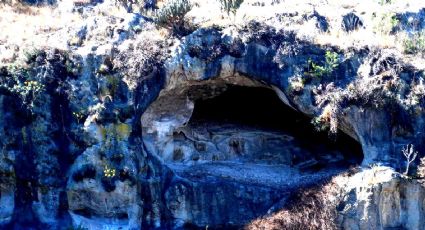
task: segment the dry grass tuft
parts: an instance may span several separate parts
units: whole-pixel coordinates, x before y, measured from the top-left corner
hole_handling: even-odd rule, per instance
[[[115,70],[120,71],[124,76],[124,80],[129,86],[131,88],[135,87],[140,80],[145,76],[149,76],[152,72],[156,71],[156,66],[164,61],[167,49],[163,38],[155,31],[151,32],[147,31],[135,37],[137,39],[124,42],[119,48],[118,52],[113,62]]]
[[[328,230],[337,229],[336,223],[337,213],[336,207],[338,202],[338,195],[339,187],[333,180],[322,187],[320,186],[304,190],[299,193],[292,199],[292,203],[286,208],[276,213],[253,221],[245,227],[245,230],[279,230],[283,229],[290,230],[297,230],[301,229],[306,230]]]

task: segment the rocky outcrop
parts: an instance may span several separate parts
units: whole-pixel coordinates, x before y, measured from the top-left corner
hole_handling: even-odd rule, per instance
[[[416,181],[412,181],[388,167],[378,166],[373,166],[359,170],[350,170],[346,173],[334,177],[329,181],[318,188],[310,188],[296,195],[295,199],[287,205],[281,210],[265,217],[256,219],[246,226],[246,229],[298,229],[302,228],[313,229],[424,229],[422,218],[424,214],[422,207],[424,187]],[[311,205],[302,205],[306,203]]]
[[[108,5],[100,4],[92,7],[78,6],[87,22],[79,28],[72,27],[73,39],[66,39],[67,51],[45,48],[28,54],[23,66],[2,67],[0,74],[0,227],[8,229],[66,229],[72,226],[80,226],[92,229],[130,229],[241,228],[252,221],[275,213],[297,211],[293,204],[302,207],[302,192],[322,185],[332,179],[335,191],[329,198],[335,209],[323,212],[335,214],[328,228],[353,229],[423,229],[423,187],[418,181],[399,174],[407,162],[400,151],[406,144],[414,144],[421,158],[425,152],[424,137],[424,107],[425,103],[424,70],[397,50],[370,46],[342,47],[332,44],[321,44],[288,26],[292,24],[312,23],[314,32],[326,33],[332,26],[328,18],[316,11],[300,13],[283,13],[269,20],[254,20],[240,24],[234,23],[223,27],[205,26],[184,37],[162,37],[149,18],[131,12],[122,18],[109,16],[99,19],[91,14]],[[352,12],[340,18],[338,25],[353,33],[369,25]],[[354,167],[358,168],[357,173],[338,175]],[[413,161],[412,176],[419,161]]]
[[[344,186],[346,190],[345,196],[338,207],[340,226],[346,229],[424,229],[423,216],[424,187],[416,181],[409,180],[388,168],[380,167],[374,167],[371,169],[353,176],[347,182]]]

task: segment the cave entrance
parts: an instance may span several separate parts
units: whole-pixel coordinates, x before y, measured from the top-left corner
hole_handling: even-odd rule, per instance
[[[304,115],[285,104],[274,90],[259,83],[242,78],[233,78],[232,83],[237,82],[240,86],[218,79],[205,82],[194,82],[189,86],[177,88],[173,91],[165,92],[150,106],[141,119],[145,126],[143,140],[147,149],[159,158],[175,176],[167,185],[164,197],[167,208],[175,223],[189,223],[202,229],[208,226],[220,229],[228,225],[242,226],[253,219],[280,208],[285,204],[288,195],[302,188],[316,185],[345,170],[350,166],[360,164],[363,157],[361,148],[358,142],[342,133],[338,133],[335,138],[329,138],[327,133],[317,132],[311,123],[311,118]]]
[[[227,85],[225,91],[217,96],[208,98],[195,100],[194,110],[187,126],[198,134],[198,141],[194,142],[195,154],[191,156],[193,160],[215,161],[219,162],[226,161],[235,161],[247,163],[276,164],[284,164],[307,170],[317,170],[329,167],[338,168],[344,168],[361,163],[363,157],[360,143],[340,131],[335,137],[330,138],[327,132],[318,132],[312,124],[310,118],[283,103],[274,90],[263,87],[250,87]],[[174,160],[182,160],[183,152],[177,151],[174,156]],[[176,141],[180,135],[176,132]]]

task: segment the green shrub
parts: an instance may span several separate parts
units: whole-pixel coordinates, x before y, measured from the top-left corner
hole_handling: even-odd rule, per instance
[[[425,32],[423,31],[419,33],[415,33],[412,37],[406,38],[403,42],[404,52],[407,54],[420,54],[425,55]]]
[[[310,60],[308,61],[311,68],[309,72],[312,75],[319,78],[326,76],[330,76],[339,65],[339,61],[337,52],[326,51],[325,56],[325,61],[323,65],[320,65]]]
[[[237,10],[241,5],[243,2],[243,0],[219,0],[221,5],[221,9],[227,13],[229,16],[231,12],[232,13],[235,15]]]
[[[157,25],[168,28],[173,30],[173,32],[178,33],[186,31],[185,24],[185,16],[192,8],[192,4],[187,0],[168,0],[162,8],[155,11],[154,15],[154,19]]]

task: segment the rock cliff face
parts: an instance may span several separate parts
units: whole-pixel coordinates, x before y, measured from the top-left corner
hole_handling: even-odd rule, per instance
[[[315,10],[296,13],[279,13],[270,18],[261,17],[247,21],[230,23],[223,26],[202,26],[187,35],[162,37],[150,19],[137,13],[125,13],[120,16],[107,15],[108,1],[95,5],[78,5],[70,10],[60,1],[59,12],[79,15],[87,20],[81,25],[69,25],[70,36],[64,43],[59,32],[49,32],[64,47],[44,47],[28,53],[22,65],[6,65],[6,51],[1,60],[5,62],[0,71],[0,227],[6,229],[68,229],[72,226],[93,229],[319,229],[425,229],[425,189],[416,176],[418,162],[425,152],[425,106],[424,65],[419,55],[407,56],[394,48],[361,44],[344,47],[331,42],[324,44],[305,36],[304,28],[311,25],[312,33],[326,34],[335,23]],[[359,14],[343,11],[336,24],[345,33],[364,29],[371,25]],[[400,22],[391,29],[414,31],[424,29],[421,23],[411,24],[409,17],[420,22],[424,17],[423,11],[394,13]],[[406,168],[406,159],[401,152],[407,144],[413,144],[419,153],[411,165],[410,177],[399,174]],[[209,18],[188,13],[192,21],[207,24]],[[9,51],[13,45],[4,45],[0,50]],[[249,0],[246,5],[257,6]],[[306,226],[303,220],[311,217]]]
[[[424,229],[423,214],[423,186],[414,181],[403,179],[396,175],[391,169],[380,167],[376,167],[369,170],[365,171],[354,176],[344,185],[348,195],[343,199],[339,208],[342,214],[339,218],[342,227],[352,229],[389,229],[393,228],[416,229]],[[362,181],[362,185],[356,184],[356,180],[358,182]]]

